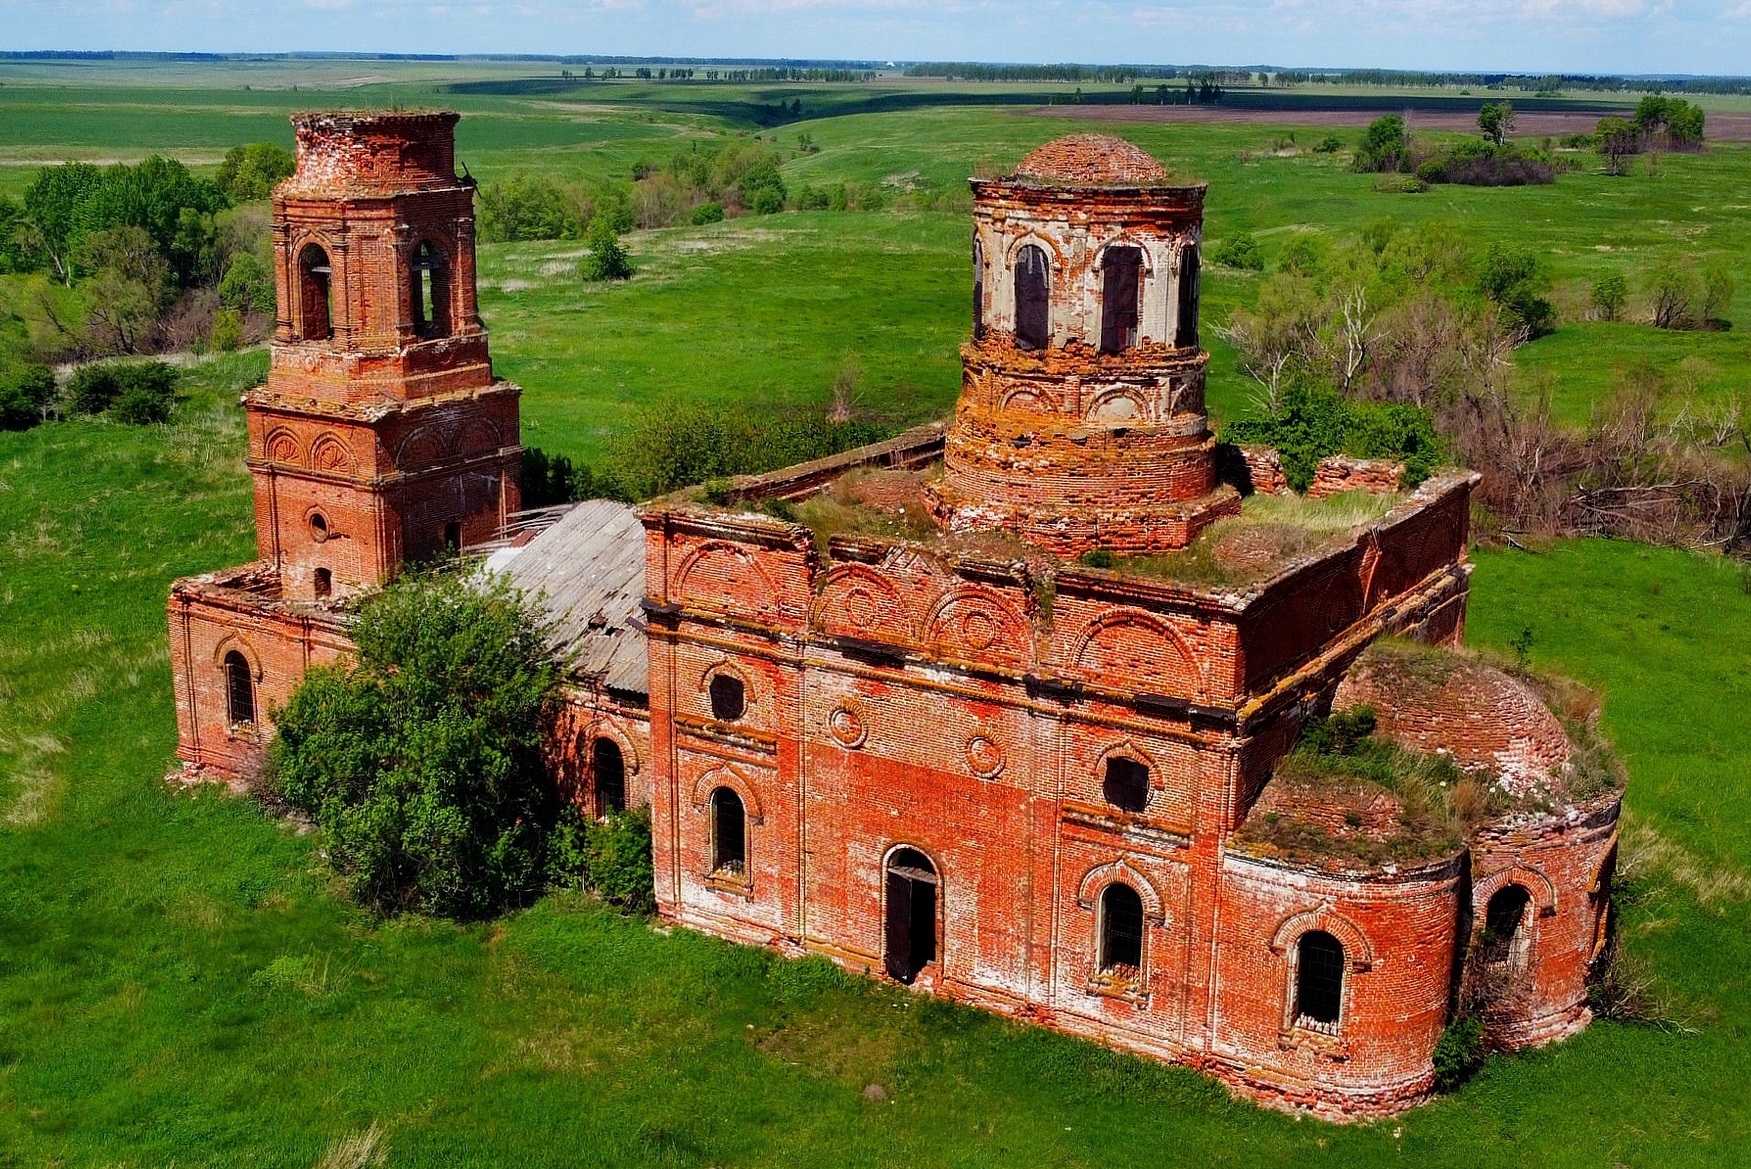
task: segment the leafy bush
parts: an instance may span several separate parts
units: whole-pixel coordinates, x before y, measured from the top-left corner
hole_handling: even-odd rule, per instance
[[[589,251],[581,266],[581,274],[586,281],[594,282],[629,279],[634,273],[630,260],[619,241],[619,231],[612,216],[602,212],[592,222],[585,238]]]
[[[1263,271],[1265,266],[1263,251],[1254,237],[1249,232],[1240,232],[1222,241],[1211,250],[1210,257],[1214,263],[1232,268],[1255,271]]]
[[[219,300],[224,307],[239,312],[273,313],[276,307],[273,275],[264,263],[252,252],[243,252],[233,258],[219,284]]]
[[[414,910],[465,918],[490,914],[534,896],[546,881],[548,835],[558,810],[540,752],[558,670],[541,638],[537,614],[504,584],[436,572],[405,575],[363,603],[350,630],[358,650],[356,665],[313,668],[274,717],[278,731],[270,749],[272,787],[320,825],[331,863],[359,903],[381,912]]]
[[[1628,297],[1628,287],[1626,279],[1621,273],[1613,272],[1601,277],[1593,284],[1591,292],[1594,316],[1601,321],[1616,321],[1620,319]]]
[[[691,225],[702,226],[721,222],[725,217],[725,212],[721,203],[714,201],[708,201],[695,207],[690,218]]]
[[[478,192],[481,242],[511,242],[529,240],[579,239],[583,234],[583,223],[575,200],[560,184],[548,179],[515,174],[500,182],[483,185]]]
[[[1433,1053],[1436,1090],[1444,1092],[1454,1091],[1482,1067],[1486,1055],[1483,1020],[1475,1015],[1467,1015],[1454,1020],[1444,1031]]]
[[[1483,256],[1477,281],[1478,290],[1501,307],[1512,325],[1525,329],[1529,337],[1538,337],[1548,333],[1555,328],[1555,308],[1543,295],[1550,287],[1550,276],[1542,259],[1530,248],[1497,242],[1492,244]]]
[[[45,410],[55,396],[56,384],[52,369],[36,363],[0,360],[0,430],[26,430],[41,421]]]
[[[114,420],[131,425],[150,425],[168,422],[174,406],[180,374],[174,367],[162,362],[125,364],[118,371],[120,391],[107,412]]]
[[[1668,259],[1650,267],[1643,278],[1643,288],[1650,305],[1651,323],[1658,328],[1676,330],[1695,328],[1700,323],[1698,309],[1707,294],[1702,281],[1690,266]]]
[[[888,436],[880,426],[856,421],[834,422],[823,413],[730,414],[702,403],[675,402],[657,405],[640,412],[632,429],[614,443],[611,468],[613,485],[622,498],[647,499],[684,487],[741,474],[754,474],[823,457]]]
[[[1340,152],[1343,147],[1343,140],[1335,135],[1328,135],[1312,148],[1315,153],[1332,154]]]
[[[223,353],[236,351],[243,346],[243,321],[240,313],[236,309],[225,308],[218,311],[215,315],[207,343],[212,350]]]
[[[628,913],[646,915],[655,910],[650,814],[647,809],[628,809],[614,812],[598,823],[588,819],[569,803],[560,813],[551,837],[548,857],[550,876],[557,883],[594,888],[606,901]]]
[[[1312,482],[1321,459],[1338,453],[1369,459],[1392,459],[1406,464],[1402,486],[1414,486],[1429,477],[1447,450],[1427,410],[1407,403],[1389,404],[1346,400],[1334,390],[1298,385],[1285,391],[1280,409],[1272,417],[1234,420],[1223,426],[1221,440],[1235,445],[1262,444],[1277,449],[1287,483],[1298,492],[1305,492]]]
[[[295,155],[289,150],[271,141],[235,146],[228,150],[221,163],[215,180],[218,187],[237,203],[267,198],[275,185],[292,174],[295,167]]]
[[[776,213],[785,209],[785,195],[782,187],[768,186],[759,186],[747,194],[747,207],[752,213],[763,215]]]
[[[1398,115],[1387,115],[1372,122],[1367,128],[1354,156],[1353,168],[1359,173],[1385,173],[1399,170],[1408,154],[1408,139],[1403,118]]]
[[[107,362],[89,364],[75,369],[69,379],[67,393],[69,406],[72,412],[85,415],[101,414],[110,407],[122,390],[118,364]]]

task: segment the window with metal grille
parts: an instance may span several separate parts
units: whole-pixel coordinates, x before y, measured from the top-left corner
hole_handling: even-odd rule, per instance
[[[256,716],[252,673],[247,659],[237,649],[226,653],[223,664],[227,688],[228,721],[232,724],[254,724]]]
[[[301,339],[308,341],[329,339],[332,335],[331,288],[332,269],[328,255],[320,245],[310,243],[299,252],[299,322]]]
[[[1050,316],[1050,265],[1045,252],[1040,246],[1030,244],[1021,248],[1017,254],[1015,266],[1015,333],[1018,346],[1024,349],[1047,348],[1051,339]]]
[[[597,805],[597,814],[601,816],[623,810],[626,804],[624,759],[618,744],[605,737],[598,737],[592,751],[592,769]]]
[[[1295,1017],[1298,1025],[1330,1033],[1335,1033],[1341,1014],[1345,957],[1342,944],[1330,934],[1322,931],[1310,931],[1298,941]]]
[[[1142,252],[1136,247],[1116,246],[1107,249],[1102,258],[1103,275],[1101,351],[1105,353],[1119,353],[1136,345],[1138,339],[1139,307],[1142,273]]]
[[[1104,890],[1100,898],[1098,964],[1103,973],[1130,975],[1140,970],[1142,959],[1142,945],[1144,925],[1143,906],[1139,893],[1126,883],[1114,883]]]
[[[1121,810],[1134,813],[1145,811],[1149,798],[1149,773],[1147,767],[1137,760],[1114,755],[1106,761],[1103,794],[1107,801]]]
[[[712,677],[709,684],[709,696],[713,717],[721,721],[734,721],[742,718],[746,708],[745,686],[742,680],[732,675],[720,673]]]
[[[739,795],[730,788],[716,788],[711,795],[712,825],[711,854],[712,872],[719,875],[743,877],[746,870],[746,834],[744,805]]]

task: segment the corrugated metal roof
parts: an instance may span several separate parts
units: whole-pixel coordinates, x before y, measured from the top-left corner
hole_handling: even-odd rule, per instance
[[[611,688],[648,695],[648,661],[644,617],[640,604],[644,596],[645,533],[632,506],[598,499],[580,504],[521,548],[496,551],[486,564],[538,601],[548,619],[554,644],[570,674],[594,679]]]

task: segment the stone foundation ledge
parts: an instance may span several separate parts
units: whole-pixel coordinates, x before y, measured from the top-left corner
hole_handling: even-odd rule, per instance
[[[1434,1074],[1432,1065],[1415,1075],[1390,1083],[1347,1086],[1334,1082],[1322,1084],[1291,1077],[1274,1077],[1267,1071],[1226,1057],[1208,1056],[1194,1062],[1198,1069],[1219,1079],[1238,1096],[1280,1111],[1311,1115],[1333,1123],[1349,1123],[1396,1116],[1426,1102],[1434,1095]]]
[[[1504,1051],[1526,1050],[1565,1040],[1584,1031],[1594,1018],[1590,1009],[1583,1000],[1564,1008],[1551,1009],[1525,1019],[1499,1022],[1486,1020],[1486,1041],[1494,1049]]]

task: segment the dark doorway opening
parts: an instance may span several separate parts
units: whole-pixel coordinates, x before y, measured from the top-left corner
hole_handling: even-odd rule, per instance
[[[1100,904],[1099,969],[1104,973],[1133,975],[1141,968],[1144,925],[1144,912],[1140,895],[1134,888],[1123,883],[1114,883],[1103,891]]]
[[[983,311],[984,273],[984,258],[982,242],[975,237],[973,248],[973,334],[976,339],[982,338],[984,333]]]
[[[327,253],[318,245],[313,243],[305,246],[299,253],[299,331],[301,339],[306,341],[325,340],[332,337],[331,284],[332,269]]]
[[[886,916],[886,967],[890,977],[910,985],[925,966],[937,959],[937,925],[938,877],[933,863],[917,849],[900,848],[891,855],[886,870],[887,897]]]
[[[1187,247],[1182,254],[1179,277],[1178,296],[1178,308],[1175,341],[1176,346],[1183,348],[1196,348],[1199,343],[1200,262],[1198,248],[1194,245]]]
[[[1044,249],[1031,244],[1021,248],[1017,255],[1015,266],[1015,333],[1018,346],[1024,349],[1036,349],[1048,347],[1051,337],[1049,308],[1050,294],[1050,267]]]
[[[458,520],[445,523],[442,537],[444,549],[451,554],[460,550],[462,538],[462,525]]]
[[[1103,281],[1101,351],[1105,353],[1119,353],[1135,346],[1138,340],[1140,286],[1142,270],[1142,254],[1139,248],[1124,246],[1109,247],[1103,255]]]
[[[1147,808],[1149,796],[1149,773],[1147,767],[1139,761],[1121,756],[1112,756],[1107,761],[1102,793],[1109,803],[1126,812],[1139,813]]]
[[[712,821],[711,858],[713,874],[741,879],[746,873],[746,826],[745,807],[739,795],[730,788],[718,788],[713,791],[711,798]]]
[[[423,338],[441,337],[449,334],[449,294],[446,271],[441,252],[431,242],[421,242],[415,252],[412,266],[410,295],[414,327],[417,334]]]
[[[1527,909],[1531,901],[1530,893],[1521,885],[1509,884],[1498,890],[1487,903],[1481,949],[1484,960],[1500,969],[1502,973],[1513,974],[1521,963],[1524,946],[1523,925]]]
[[[619,747],[612,739],[597,737],[592,752],[592,765],[598,817],[623,810],[626,806],[624,758]]]
[[[332,593],[332,573],[329,568],[316,568],[314,575],[314,593],[316,598],[321,599],[330,597]]]

